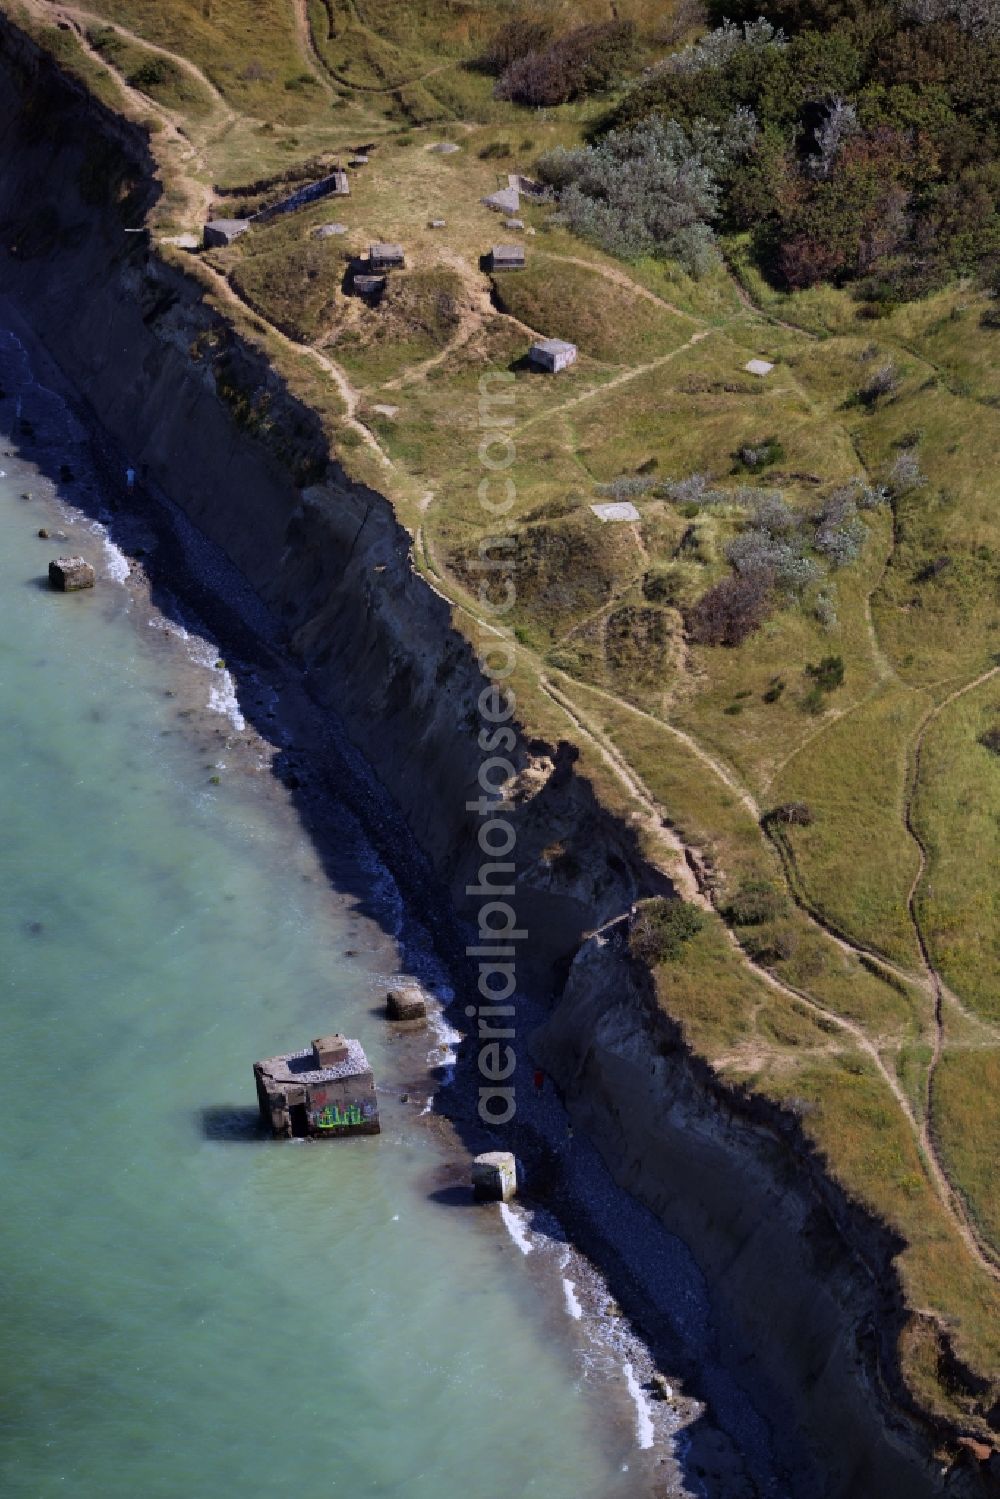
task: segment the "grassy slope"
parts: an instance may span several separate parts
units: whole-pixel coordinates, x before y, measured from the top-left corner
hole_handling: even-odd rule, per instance
[[[1000,709],[995,682],[949,705],[926,727],[914,789],[916,735],[931,709],[992,665],[998,630],[996,482],[1000,333],[983,325],[984,298],[958,287],[873,325],[859,322],[849,297],[829,289],[779,297],[727,247],[758,312],[723,268],[695,284],[674,266],[651,261],[624,267],[548,223],[546,209],[525,203],[529,270],[495,279],[498,300],[518,322],[492,309],[479,257],[505,233],[479,200],[513,169],[530,170],[539,150],[580,139],[601,105],[529,113],[492,102],[488,79],[462,66],[494,23],[495,10],[423,0],[404,11],[385,0],[308,0],[316,57],[302,49],[292,5],[236,0],[94,0],[91,37],[104,17],[138,34],[101,45],[110,72],[68,32],[46,31],[51,47],[107,100],[150,59],[141,38],[191,59],[209,83],[168,68],[146,78],[168,184],[159,227],[197,229],[196,191],[243,188],[313,158],[374,140],[372,163],[353,178],[353,194],[257,229],[209,260],[257,315],[231,313],[317,408],[354,469],[390,492],[420,539],[414,557],[457,602],[457,623],[472,630],[468,561],[484,531],[477,507],[480,375],[499,368],[514,372],[517,500],[507,523],[516,537],[519,658],[515,681],[523,717],[541,735],[580,739],[583,767],[608,804],[628,816],[635,806],[615,767],[619,755],[701,860],[720,910],[749,886],[767,891],[767,917],[732,927],[742,948],[781,980],[779,989],[746,962],[718,916],[659,979],[662,1000],[697,1048],[736,1083],[789,1103],[843,1185],[898,1227],[908,1242],[899,1266],[914,1303],[945,1315],[968,1359],[986,1370],[1000,1365],[996,1288],[965,1253],[923,1167],[915,1133],[925,1105],[933,1016],[906,901],[919,859],[903,813],[912,789],[912,825],[928,854],[915,905],[932,958],[968,1010],[996,1021],[995,870],[999,763],[977,740]],[[663,498],[639,498],[639,524],[604,527],[589,513],[600,483],[639,468],[672,479],[698,471],[731,485],[734,451],[774,434],[785,455],[758,483],[777,486],[805,518],[836,483],[887,474],[902,444],[917,444],[927,483],[866,520],[869,536],[860,560],[824,581],[837,617],[821,625],[814,587],[737,651],[686,646],[677,608],[726,571],[723,549],[742,521],[731,506],[693,517]],[[991,1168],[996,1146],[977,1126],[996,1084],[997,1036],[948,1007],[944,1055],[932,1092],[934,1137],[983,1234],[997,1238],[1000,1196]],[[343,257],[380,238],[404,241],[409,267],[376,310],[342,296]],[[580,362],[556,381],[523,370],[532,333],[572,337]],[[758,815],[788,799],[809,802],[815,822],[788,835],[786,866],[760,830]],[[833,651],[845,659],[845,680],[817,714],[808,711],[806,666]],[[271,333],[262,317],[332,357],[354,387],[354,425],[324,368]],[[894,398],[869,412],[853,400],[872,363],[890,358],[902,376]],[[904,1350],[911,1376],[930,1402],[956,1409],[918,1336]],[[806,907],[899,967],[864,964],[819,927]],[[621,3],[649,44],[656,5]],[[643,580],[668,573],[673,600],[650,600]],[[349,225],[345,238],[318,241],[311,231],[332,217]],[[362,442],[358,419],[374,434],[392,466],[380,467]],[[903,1082],[911,1120],[888,1088],[876,1059]],[[753,354],[776,362],[765,382],[743,372]],[[547,674],[574,705],[573,721],[542,686]],[[596,0],[571,14],[604,19],[611,8]],[[462,146],[453,156],[425,149],[445,137]],[[180,117],[190,149],[167,138]]]

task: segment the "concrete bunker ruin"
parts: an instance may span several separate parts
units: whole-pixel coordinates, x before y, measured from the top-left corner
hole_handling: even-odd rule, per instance
[[[257,1062],[253,1068],[261,1116],[277,1138],[332,1138],[380,1132],[379,1111],[373,1072],[360,1042],[337,1033],[316,1039],[309,1048]]]

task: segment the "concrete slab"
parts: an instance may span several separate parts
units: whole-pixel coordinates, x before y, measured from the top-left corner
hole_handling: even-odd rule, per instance
[[[634,504],[627,502],[612,502],[590,505],[592,512],[603,522],[635,522],[641,519],[640,513]]]

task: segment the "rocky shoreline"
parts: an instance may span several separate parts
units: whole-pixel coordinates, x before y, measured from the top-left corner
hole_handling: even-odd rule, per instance
[[[407,1109],[412,1126],[433,1132],[443,1160],[427,1190],[448,1206],[469,1196],[469,1150],[464,1143],[466,1126],[477,1129],[475,1053],[449,1024],[448,1004],[460,1015],[463,935],[383,790],[343,738],[342,731],[308,696],[299,669],[282,654],[275,624],[215,550],[190,528],[168,500],[140,483],[131,499],[104,499],[122,494],[123,459],[99,427],[89,427],[89,446],[97,483],[78,473],[52,497],[35,494],[25,508],[25,524],[45,518],[40,557],[62,544],[91,557],[100,577],[100,590],[119,587],[128,595],[131,627],[162,642],[176,706],[177,730],[204,755],[206,786],[246,778],[277,818],[304,824],[322,870],[337,891],[350,890],[354,855],[341,849],[345,808],[377,850],[400,892],[398,929],[383,929],[387,982],[400,963],[437,998],[430,1028],[400,1028],[394,1038],[395,1073],[378,1087]],[[721,1435],[706,1432],[680,1442],[697,1457],[696,1467],[713,1487],[689,1484],[671,1451],[684,1427],[702,1417],[702,1404],[678,1388],[668,1403],[652,1399],[657,1369],[650,1347],[625,1316],[602,1272],[575,1246],[574,1226],[581,1204],[561,1193],[559,1220],[532,1195],[531,1181],[551,1174],[552,1153],[563,1150],[572,1131],[551,1087],[542,1102],[526,1102],[530,1127],[518,1134],[530,1185],[523,1201],[503,1213],[504,1229],[545,1303],[540,1312],[559,1338],[567,1337],[563,1314],[582,1324],[569,1352],[594,1386],[594,1399],[615,1445],[627,1446],[634,1427],[637,1449],[629,1462],[640,1495],[741,1492],[740,1461]],[[84,423],[89,416],[13,305],[0,298],[0,328],[12,328],[48,384]],[[598,1158],[592,1157],[590,1197],[615,1193]],[[53,456],[29,450],[21,461]]]

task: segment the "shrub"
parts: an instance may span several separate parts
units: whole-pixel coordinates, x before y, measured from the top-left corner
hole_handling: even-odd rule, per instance
[[[810,826],[814,821],[814,814],[806,802],[795,801],[776,806],[765,818],[765,822],[788,826]]]
[[[770,967],[793,957],[798,947],[799,934],[792,926],[777,926],[763,931],[756,931],[743,937],[741,943],[751,960],[765,967]]]
[[[815,549],[827,557],[833,567],[838,568],[855,561],[862,551],[868,535],[867,527],[857,514],[853,486],[835,491],[824,503],[819,514],[814,540]]]
[[[480,159],[487,160],[511,157],[512,151],[510,141],[496,141],[488,144],[481,149],[478,154]]]
[[[952,566],[952,558],[948,555],[941,555],[929,561],[919,568],[915,575],[915,582],[922,583],[932,581],[940,576]]]
[[[685,623],[689,636],[695,643],[733,647],[740,645],[761,626],[772,610],[771,590],[767,579],[758,574],[743,575],[737,574],[719,581],[685,612]]]
[[[692,505],[698,507],[723,501],[728,498],[724,491],[710,488],[708,476],[700,473],[694,473],[684,479],[666,482],[662,487],[663,494],[672,501],[683,506]]]
[[[927,481],[920,468],[916,447],[906,447],[899,452],[888,474],[888,485],[890,493],[898,498],[925,486]]]
[[[723,24],[681,51],[665,59],[657,71],[678,74],[689,74],[720,70],[732,61],[738,54],[759,51],[766,48],[783,49],[787,44],[784,34],[762,17],[739,26],[727,19]]]
[[[776,702],[780,699],[785,690],[786,684],[784,680],[780,678],[775,678],[769,685],[763,694],[763,702],[770,704]]]
[[[652,253],[677,259],[694,275],[706,271],[718,259],[711,222],[718,215],[720,199],[719,173],[731,152],[739,154],[739,142],[724,143],[720,131],[702,122],[688,133],[676,122],[653,119],[640,126],[610,133],[598,145],[555,149],[541,157],[538,173],[558,192],[561,212],[575,232],[625,260]]]
[[[741,882],[737,889],[722,906],[722,913],[729,923],[739,926],[756,926],[775,919],[784,913],[785,902],[779,891],[766,880],[748,879]]]
[[[667,569],[654,569],[645,574],[642,581],[642,594],[647,601],[668,606],[675,606],[680,603],[684,589],[683,575],[677,570]]]
[[[656,481],[648,476],[620,475],[609,482],[597,486],[597,494],[616,501],[630,500],[648,493],[654,486]]]
[[[843,658],[839,655],[827,655],[817,664],[808,664],[805,669],[806,674],[814,680],[818,688],[824,692],[831,692],[843,684],[845,676],[845,668]]]
[[[129,75],[128,80],[130,84],[139,89],[145,91],[166,85],[171,79],[172,70],[168,62],[164,59],[156,57],[143,62]]]
[[[992,727],[979,736],[979,743],[994,755],[1000,756],[1000,727]]]
[[[506,22],[492,37],[478,61],[478,65],[483,71],[500,75],[516,60],[532,52],[545,48],[552,38],[554,31],[554,19],[545,15],[528,16],[521,14]]]
[[[704,928],[704,915],[698,908],[678,898],[652,900],[642,905],[635,916],[630,933],[630,949],[636,957],[652,966],[679,958],[685,944]]]
[[[678,0],[669,14],[656,22],[653,28],[652,35],[654,42],[661,45],[673,46],[695,29],[701,30],[706,26],[708,18],[706,7],[702,0]]]
[[[734,455],[734,460],[736,471],[742,470],[754,472],[782,461],[786,456],[784,447],[776,436],[768,436],[757,442],[741,446]]]
[[[897,369],[893,361],[889,360],[873,372],[859,392],[859,399],[864,406],[873,407],[882,399],[895,393],[899,387],[899,377]]]
[[[830,631],[835,630],[839,622],[834,598],[828,591],[822,591],[817,595],[814,605],[814,613],[817,620],[825,630]]]
[[[749,527],[726,546],[726,557],[743,578],[760,577],[770,586],[774,586],[789,592],[797,592],[816,579],[819,573],[818,565],[811,559],[803,556],[798,545],[783,539],[776,538],[767,530],[757,527]]]
[[[767,491],[762,493],[753,492],[749,498],[749,506],[754,526],[770,532],[774,536],[784,535],[796,530],[800,524],[800,517],[787,505],[779,491]]]
[[[635,28],[631,21],[613,20],[579,27],[552,41],[542,50],[522,52],[505,68],[494,89],[494,97],[532,106],[555,106],[607,88],[623,75],[634,48]]]

